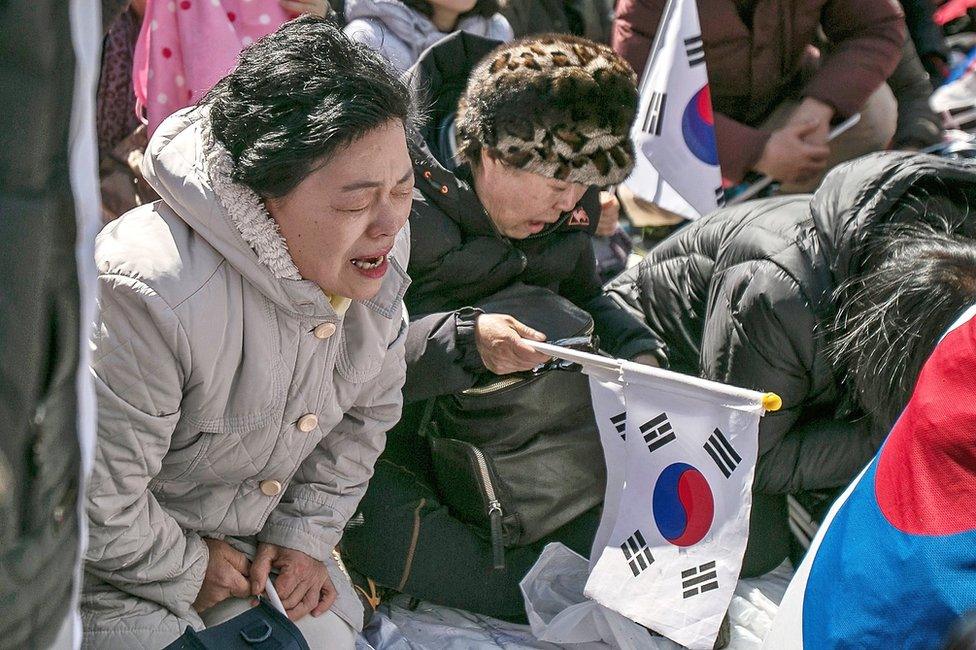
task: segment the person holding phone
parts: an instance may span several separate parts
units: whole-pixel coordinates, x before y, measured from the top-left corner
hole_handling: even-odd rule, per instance
[[[804,0],[799,2],[742,0],[698,0],[701,31],[715,121],[717,148],[724,178],[736,185],[751,171],[769,176],[782,184],[781,191],[796,192],[813,190],[828,170],[839,163],[870,152],[885,149],[895,133],[899,108],[891,89],[885,83],[900,61],[907,32],[902,11],[894,0]],[[644,68],[668,1],[664,0],[619,0],[611,44],[640,73]],[[832,125],[860,112],[860,124],[830,144],[826,141]],[[826,36],[826,44],[819,37],[820,29]]]

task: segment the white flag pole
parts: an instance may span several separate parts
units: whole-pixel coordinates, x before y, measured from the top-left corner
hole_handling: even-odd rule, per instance
[[[618,379],[622,374],[624,369],[658,379],[664,379],[676,384],[698,389],[709,390],[736,399],[746,401],[754,401],[770,412],[779,410],[783,404],[781,398],[774,393],[749,390],[664,369],[601,356],[546,343],[523,339],[526,344],[543,354],[580,364],[585,371],[592,368],[599,377],[606,377],[608,372],[616,373]]]
[[[650,53],[645,65],[638,88],[639,92],[644,90],[645,81],[654,68],[655,61],[660,55],[661,41],[663,40],[665,31],[664,27],[668,24],[672,14],[675,12],[677,0],[668,0],[666,4],[656,33],[651,48]]]

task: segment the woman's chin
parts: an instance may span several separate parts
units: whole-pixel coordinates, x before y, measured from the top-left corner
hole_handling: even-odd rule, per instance
[[[328,288],[324,286],[319,285],[325,293],[331,296],[340,296],[356,301],[366,301],[371,299],[376,296],[382,286],[383,278],[370,278],[360,277],[350,279],[332,284]]]

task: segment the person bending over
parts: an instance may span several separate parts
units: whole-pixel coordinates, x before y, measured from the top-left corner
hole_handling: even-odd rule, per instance
[[[589,457],[581,458],[565,444],[539,450],[550,464],[528,479],[551,499],[567,497],[576,477],[594,488],[566,502],[566,510],[579,514],[537,543],[513,545],[505,552],[504,569],[495,569],[489,532],[462,520],[448,502],[456,502],[455,488],[436,481],[428,441],[417,434],[427,398],[456,394],[500,375],[526,371],[548,360],[521,341],[523,337],[540,340],[549,335],[484,305],[500,294],[511,295],[520,311],[569,302],[587,313],[607,353],[657,364],[661,345],[646,325],[602,294],[590,239],[600,217],[599,189],[622,181],[631,172],[634,151],[628,133],[636,112],[635,76],[627,64],[606,47],[573,36],[541,36],[502,46],[461,32],[432,48],[411,72],[411,84],[428,93],[429,111],[411,147],[418,182],[411,219],[411,287],[405,298],[411,314],[404,420],[391,435],[371,486],[343,541],[344,556],[353,568],[383,586],[434,602],[507,618],[525,617],[518,583],[537,558],[546,540],[558,539],[587,554],[598,522],[604,468],[591,412]],[[486,415],[484,430],[506,435],[501,420]],[[577,412],[589,409],[589,393],[579,394]],[[524,405],[526,417],[543,405]]]
[[[943,276],[929,263],[940,248],[940,232],[971,238],[976,232],[976,221],[971,215],[976,202],[976,172],[971,165],[916,154],[890,153],[863,157],[833,170],[815,194],[762,200],[718,211],[692,224],[659,245],[635,267],[608,285],[608,295],[644,320],[666,343],[671,369],[746,388],[773,391],[782,397],[784,408],[761,419],[749,542],[742,571],[750,577],[774,569],[791,552],[786,496],[805,495],[834,491],[847,485],[875,453],[909,396],[911,387],[929,349],[904,343],[945,330],[961,308],[958,298],[933,302],[924,317],[906,321],[897,338],[882,336],[888,331],[862,327],[852,339],[863,283],[895,253],[901,255],[898,269],[914,269],[899,281],[886,283],[892,305],[915,297],[912,284],[927,286],[938,296]],[[832,345],[855,340],[840,362],[830,355]]]

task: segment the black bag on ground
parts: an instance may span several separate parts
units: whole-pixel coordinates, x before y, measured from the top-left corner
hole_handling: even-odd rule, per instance
[[[473,387],[457,394],[433,398],[428,402],[421,433],[429,438],[439,496],[462,521],[483,527],[491,536],[495,568],[504,568],[504,548],[534,543],[603,501],[606,473],[598,429],[594,418],[587,376],[577,371],[546,369],[536,373],[530,372],[499,376],[488,373]],[[487,313],[504,313],[547,335],[550,340],[593,335],[592,317],[563,297],[541,287],[515,285],[476,305]]]
[[[295,624],[261,597],[258,605],[220,624],[198,632],[188,627],[181,636],[163,650],[309,650],[308,644]]]

